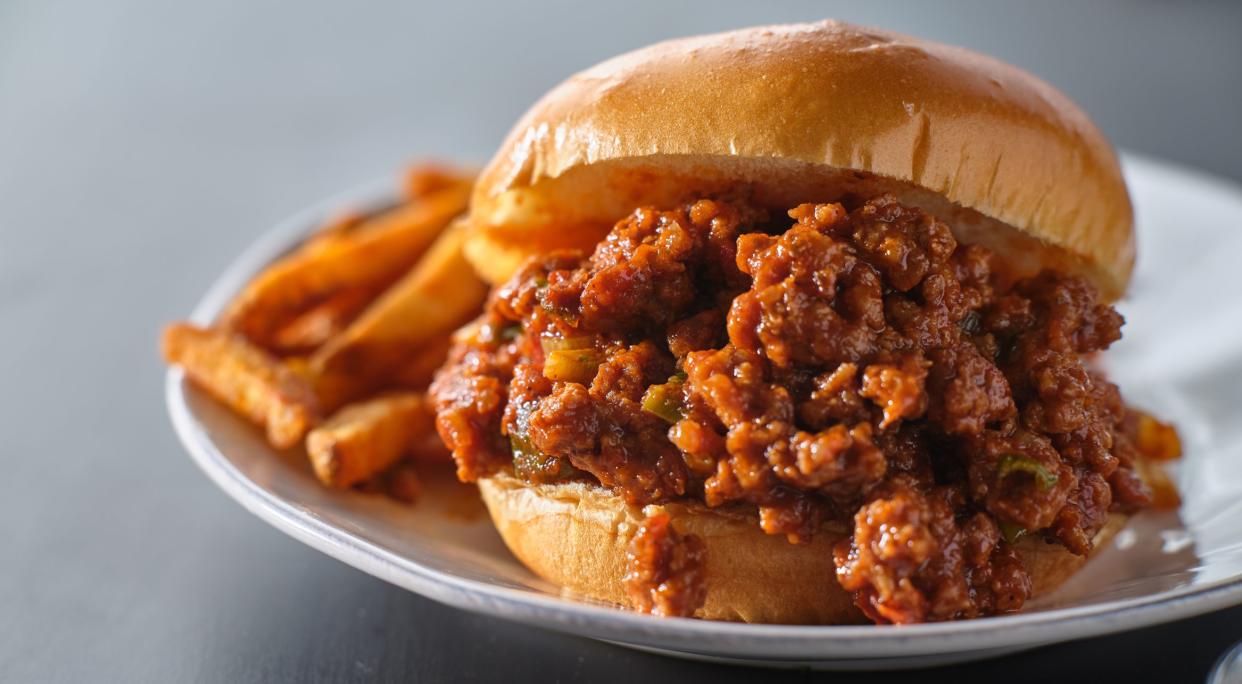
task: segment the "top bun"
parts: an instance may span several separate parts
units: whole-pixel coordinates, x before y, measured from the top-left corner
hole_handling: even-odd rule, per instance
[[[1129,280],[1135,254],[1130,201],[1113,150],[1088,117],[1062,94],[1025,71],[970,51],[835,21],[764,27],[665,42],[617,57],[570,78],[543,97],[517,124],[477,182],[470,211],[474,232],[465,249],[474,266],[493,283],[506,279],[529,254],[561,247],[589,248],[618,220],[640,205],[667,206],[702,196],[737,197],[782,211],[797,204],[889,192],[944,219],[964,241],[983,244],[1004,255],[1020,275],[1047,266],[1083,274],[1109,299],[1119,297]]]

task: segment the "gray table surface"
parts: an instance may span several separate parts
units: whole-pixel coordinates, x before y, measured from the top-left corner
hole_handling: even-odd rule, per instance
[[[1242,3],[885,3],[627,2],[421,3],[57,1],[0,0],[0,466],[0,681],[492,680],[534,673],[542,680],[747,679],[758,673],[666,659],[454,611],[383,583],[312,551],[253,518],[211,485],[183,454],[164,415],[156,340],[160,323],[184,316],[211,279],[265,228],[300,207],[425,155],[483,162],[511,123],[540,93],[575,69],[655,39],[753,24],[836,16],[971,46],[1019,64],[1047,78],[1081,103],[1119,145],[1242,180]],[[1084,681],[1123,671],[1169,680],[1198,680],[1225,645],[1242,635],[1242,610],[1232,609],[1199,619],[921,675],[966,680],[1025,675]]]

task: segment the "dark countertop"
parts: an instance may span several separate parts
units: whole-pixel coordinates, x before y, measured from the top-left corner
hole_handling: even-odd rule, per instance
[[[0,681],[492,680],[534,674],[542,681],[809,679],[819,675],[726,668],[658,657],[448,609],[363,574],[307,548],[250,516],[199,473],[176,442],[163,408],[156,338],[160,323],[184,316],[210,281],[263,230],[302,206],[376,176],[394,174],[407,160],[423,154],[482,162],[526,105],[567,74],[623,50],[666,37],[761,23],[835,16],[972,46],[1036,71],[1079,101],[1118,145],[1242,180],[1242,40],[1242,4],[1135,2],[1068,3],[783,3],[778,9],[740,0],[708,3],[444,3],[428,10],[413,3],[303,3],[8,0],[0,3],[0,429]],[[1199,681],[1217,656],[1242,634],[1242,607],[1195,619],[917,675],[918,679],[1101,681],[1124,673],[1151,681]],[[909,675],[833,675],[834,681],[889,681]]]

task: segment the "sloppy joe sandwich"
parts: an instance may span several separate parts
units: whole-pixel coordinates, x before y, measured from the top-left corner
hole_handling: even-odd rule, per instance
[[[965,50],[837,22],[759,28],[666,42],[613,59],[570,78],[539,101],[519,122],[474,186],[464,252],[492,289],[482,316],[460,331],[432,388],[439,434],[451,449],[460,479],[478,483],[497,528],[512,552],[535,573],[575,593],[661,615],[783,623],[909,623],[1010,613],[1067,578],[1135,512],[1176,495],[1153,461],[1177,450],[1173,429],[1129,407],[1095,361],[1121,335],[1123,319],[1110,304],[1125,291],[1135,257],[1132,209],[1115,153],[1084,113],[1055,89],[1019,69]]]

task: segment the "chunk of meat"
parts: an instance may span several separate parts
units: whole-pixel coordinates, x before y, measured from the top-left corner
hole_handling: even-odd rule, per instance
[[[668,513],[661,511],[646,518],[628,544],[626,573],[623,578],[623,583],[635,609],[641,612],[662,616],[691,617],[702,605],[706,597],[706,547],[701,538],[693,534],[681,535],[674,529]]]

